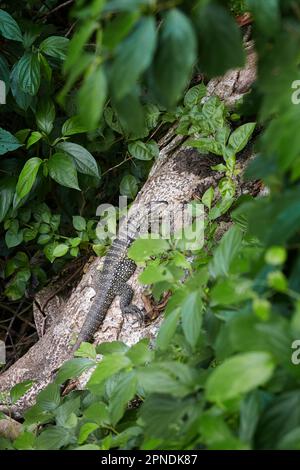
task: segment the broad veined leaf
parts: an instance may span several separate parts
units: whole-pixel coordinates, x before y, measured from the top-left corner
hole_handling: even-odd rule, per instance
[[[220,143],[215,140],[214,140],[207,138],[200,138],[197,140],[188,140],[186,143],[187,146],[190,146],[196,148],[203,153],[208,153],[208,152],[221,156],[224,154],[224,146]]]
[[[75,33],[71,40],[69,44],[68,55],[66,60],[64,64],[64,71],[69,72],[72,67],[76,65],[80,58],[83,52],[83,48],[88,41],[91,36],[97,28],[97,23],[93,20],[84,22],[83,26]]]
[[[69,246],[65,244],[59,244],[58,247],[57,245],[53,251],[53,255],[55,258],[59,258],[65,256],[67,254],[69,250]]]
[[[39,129],[48,135],[52,132],[54,122],[55,118],[55,107],[52,101],[48,100],[41,100],[38,107],[36,115],[36,121]]]
[[[62,127],[62,135],[65,136],[69,136],[77,134],[84,133],[88,131],[88,127],[83,124],[82,121],[79,116],[75,115],[70,118],[66,121],[65,122]]]
[[[159,149],[157,144],[156,142],[152,140],[152,141],[145,143],[141,141],[137,141],[130,144],[129,143],[128,149],[130,154],[135,158],[141,160],[150,160],[157,157],[159,153]]]
[[[1,223],[4,219],[12,203],[15,191],[16,183],[16,179],[13,177],[2,177],[0,181],[0,221]]]
[[[37,403],[43,411],[51,411],[58,407],[59,406],[61,401],[60,392],[59,386],[56,384],[49,384],[45,389],[40,392],[37,398]]]
[[[24,166],[19,176],[16,188],[16,192],[19,198],[25,197],[30,191],[36,179],[36,177],[42,161],[40,158],[34,157],[27,161]]]
[[[16,384],[15,386],[11,388],[10,393],[10,397],[12,401],[12,403],[16,403],[21,397],[27,393],[27,392],[32,386],[34,382],[30,380],[26,380],[26,381]]]
[[[196,36],[191,22],[182,12],[176,9],[170,9],[165,16],[160,31],[159,42],[153,66],[151,70],[151,80],[161,102],[168,107],[174,105],[179,99],[190,78],[194,64],[196,60]]]
[[[202,99],[202,98],[206,96],[207,89],[205,85],[202,83],[200,84],[195,86],[189,89],[187,93],[185,94],[184,99],[184,105],[190,108],[200,103]]]
[[[17,149],[22,146],[16,137],[15,137],[9,132],[1,128],[0,129],[0,155],[2,155],[10,151],[13,151]]]
[[[58,371],[55,381],[58,384],[62,384],[68,380],[68,379],[77,377],[80,375],[86,370],[94,366],[95,362],[90,359],[86,358],[74,358],[64,363],[62,367]]]
[[[244,65],[245,55],[241,33],[233,17],[225,8],[215,3],[204,6],[200,5],[196,10],[195,17],[195,22],[197,27],[199,38],[199,60],[201,67],[209,76],[218,76],[223,74],[229,69],[241,67]]]
[[[21,88],[21,86],[19,80],[19,62],[17,62],[13,67],[11,71],[10,80],[10,82],[12,94],[17,104],[21,109],[26,111],[28,109],[32,102],[33,98],[33,96],[28,93],[25,93]]]
[[[33,96],[38,92],[40,86],[41,76],[40,65],[39,58],[37,53],[26,52],[19,61],[16,65],[17,69],[16,74],[17,79],[20,87],[23,92]]]
[[[65,60],[67,55],[68,46],[70,41],[67,38],[59,36],[51,36],[46,39],[40,44],[40,51],[51,57],[57,58],[61,60]]]
[[[28,140],[26,148],[28,149],[33,145],[43,138],[43,136],[40,132],[36,131],[33,131]]]
[[[0,10],[0,34],[7,39],[13,40],[14,41],[23,42],[23,39],[21,31],[17,23],[10,14],[5,11],[1,9]]]
[[[132,175],[125,175],[122,180],[120,184],[120,191],[121,195],[126,196],[132,199],[134,199],[135,195],[137,194],[138,188],[138,184],[136,178]]]
[[[131,246],[128,251],[128,256],[132,259],[136,261],[143,261],[151,256],[154,256],[167,251],[171,248],[167,240],[161,239],[144,238],[140,238],[134,242]]]
[[[66,153],[60,152],[61,153],[56,153],[49,158],[48,165],[49,173],[50,177],[58,183],[64,186],[75,189],[80,190],[78,185],[77,172],[72,158]]]
[[[131,361],[123,354],[118,353],[114,353],[104,357],[100,364],[98,364],[89,381],[87,385],[87,388],[95,393],[99,390],[99,384],[103,383],[107,378],[112,376],[118,372],[124,369],[130,368],[132,365]]]
[[[50,450],[59,449],[67,445],[72,437],[69,431],[65,427],[59,426],[54,426],[46,429],[36,438],[36,448],[40,450]]]
[[[183,331],[186,338],[189,344],[194,348],[200,335],[203,315],[203,304],[201,296],[199,291],[195,291],[187,295],[181,306],[181,318]]]
[[[237,153],[244,149],[251,137],[256,125],[256,123],[247,123],[237,128],[230,136],[228,143],[229,147],[231,147],[235,153]]]
[[[105,74],[102,67],[98,67],[85,77],[83,84],[80,89],[78,97],[79,110],[82,122],[86,125],[88,129],[94,129],[96,128],[102,114],[107,92],[107,83]]]
[[[156,43],[156,36],[155,19],[151,16],[140,18],[136,27],[129,37],[124,40],[119,46],[117,52],[116,57],[112,66],[111,75],[111,83],[114,96],[117,100],[119,100],[127,95],[143,72],[149,67],[153,56]]]
[[[225,234],[222,238],[219,244],[214,253],[214,256],[212,260],[209,265],[210,272],[214,277],[221,276],[227,276],[229,272],[231,263],[239,251],[241,246],[243,235],[241,229],[237,226],[233,226]]]
[[[93,176],[99,177],[99,172],[98,167],[96,161],[89,151],[80,145],[75,143],[69,142],[64,142],[57,145],[57,148],[64,151],[72,157],[76,166],[77,170],[81,173]]]
[[[235,398],[256,388],[266,383],[271,377],[275,369],[275,365],[271,355],[265,352],[249,352],[232,357],[228,359],[214,370],[209,377],[206,384],[206,396],[209,401],[220,403]]]

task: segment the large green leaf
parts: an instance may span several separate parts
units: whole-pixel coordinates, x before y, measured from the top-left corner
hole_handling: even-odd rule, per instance
[[[46,54],[51,57],[57,58],[61,60],[65,60],[66,58],[69,43],[69,39],[59,36],[51,36],[46,39],[40,44],[40,51]]]
[[[242,394],[246,393],[266,383],[272,376],[275,366],[271,355],[265,352],[250,352],[232,357],[228,359],[214,370],[209,377],[206,384],[206,396],[209,401],[220,403],[238,397]]]
[[[217,76],[225,73],[229,69],[241,67],[244,65],[245,57],[241,33],[234,19],[224,7],[215,3],[210,3],[206,6],[199,6],[195,14],[195,22],[198,30],[199,40],[199,62],[202,70],[211,76]]]
[[[235,153],[237,153],[244,149],[248,142],[251,137],[256,125],[256,123],[248,123],[239,127],[231,134],[229,139],[228,144]]]
[[[0,34],[6,38],[15,41],[22,42],[23,40],[22,34],[20,29],[17,23],[12,17],[10,14],[5,11],[1,9],[0,10]]]
[[[0,181],[0,221],[1,223],[4,219],[12,203],[15,191],[16,183],[16,178],[12,177],[2,177]]]
[[[236,226],[232,226],[228,232],[226,232],[221,241],[214,252],[214,256],[209,266],[211,274],[215,277],[220,276],[227,276],[229,273],[231,264],[234,259],[239,251],[240,250],[243,236],[241,229]]]
[[[167,106],[173,106],[179,99],[191,76],[193,66],[196,60],[196,39],[194,30],[189,18],[179,10],[172,9],[166,13],[160,31],[159,42],[151,74],[151,81],[153,81],[154,90],[162,103]]]
[[[98,67],[89,74],[85,79],[80,89],[78,96],[79,111],[80,113],[82,123],[84,123],[88,129],[95,129],[101,117],[106,97],[107,87],[106,77],[103,71],[102,67]]]
[[[36,179],[36,177],[42,161],[40,158],[34,157],[26,162],[19,176],[18,183],[17,181],[16,191],[19,198],[25,197],[30,191]]]
[[[200,291],[196,291],[188,294],[181,306],[181,314],[182,326],[184,333],[186,339],[190,345],[194,348],[200,335],[203,315],[203,304]]]
[[[1,128],[0,129],[0,155],[2,155],[10,151],[13,151],[17,149],[22,146],[16,137],[15,137],[9,132]]]
[[[72,157],[76,166],[77,170],[81,173],[93,176],[99,177],[99,172],[97,164],[94,158],[89,151],[80,145],[75,143],[69,142],[64,142],[57,145],[57,148],[64,151]]]
[[[21,90],[25,93],[27,93],[32,96],[36,95],[38,91],[40,86],[41,76],[40,63],[39,58],[37,53],[26,52],[19,61],[16,66],[16,76]]]
[[[156,36],[155,19],[151,15],[140,19],[135,29],[128,38],[123,41],[119,46],[117,52],[116,57],[113,63],[111,73],[111,84],[114,96],[118,100],[127,95],[143,72],[149,67],[153,56],[156,43]]]
[[[74,163],[72,159],[68,154],[62,152],[60,153],[56,153],[49,158],[48,164],[49,174],[51,178],[61,185],[64,186],[75,189],[80,190],[78,185],[77,172]]]

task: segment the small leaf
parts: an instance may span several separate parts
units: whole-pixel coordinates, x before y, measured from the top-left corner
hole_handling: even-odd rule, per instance
[[[138,190],[138,186],[136,178],[132,175],[125,175],[122,180],[120,184],[120,191],[121,195],[126,196],[132,199],[136,196]]]
[[[73,219],[73,226],[76,230],[81,231],[82,231],[86,230],[86,222],[84,218],[80,216],[73,216],[72,221]]]
[[[229,272],[231,263],[239,251],[240,249],[243,237],[243,234],[241,230],[238,226],[233,226],[226,232],[214,253],[213,259],[209,265],[210,272],[214,277],[223,276],[227,276]]]
[[[128,149],[130,154],[135,158],[141,160],[150,160],[158,156],[159,152],[159,149],[157,144],[155,141],[151,141],[147,143],[145,143],[141,141],[136,141],[134,142],[129,144]]]
[[[64,124],[62,128],[62,135],[65,136],[70,136],[75,134],[84,133],[88,131],[88,128],[82,122],[79,116],[73,116],[67,120]]]
[[[33,145],[43,138],[43,136],[40,132],[36,131],[32,132],[28,140],[26,148],[28,149]]]
[[[56,258],[65,256],[68,252],[69,250],[69,246],[65,244],[59,244],[53,251],[53,256],[56,257]]]
[[[45,389],[40,392],[37,398],[37,405],[44,411],[51,411],[55,409],[59,406],[61,401],[60,392],[59,386],[55,384],[49,384]]]
[[[152,256],[158,255],[164,253],[170,249],[168,241],[163,239],[153,239],[149,238],[145,239],[141,238],[133,242],[131,246],[128,251],[128,256],[132,259],[137,262],[139,261],[143,261],[148,258]]]
[[[30,191],[36,179],[36,177],[42,161],[40,158],[34,157],[27,161],[24,166],[19,176],[16,188],[17,195],[21,198],[25,197]]]
[[[52,132],[54,122],[55,118],[55,107],[51,100],[42,100],[39,104],[36,115],[36,119],[37,125],[39,129],[40,130],[48,135]]]
[[[4,220],[10,207],[13,200],[14,194],[15,193],[16,181],[14,177],[2,177],[0,183],[0,223]]]
[[[92,432],[99,428],[99,425],[95,423],[86,423],[82,425],[79,432],[78,441],[79,444],[83,444],[87,439]]]

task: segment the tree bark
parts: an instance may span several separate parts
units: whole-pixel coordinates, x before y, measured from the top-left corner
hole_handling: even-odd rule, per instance
[[[48,302],[46,309],[48,316],[42,329],[40,320],[38,321],[40,338],[34,346],[20,359],[0,376],[0,392],[3,396],[1,402],[0,410],[5,411],[9,409],[13,416],[21,416],[25,409],[34,404],[37,394],[52,381],[58,368],[73,355],[68,345],[73,341],[80,329],[95,294],[94,285],[95,272],[102,264],[102,259],[96,259],[88,268],[78,285],[66,296],[59,293]],[[168,201],[168,211],[176,210],[176,205],[188,202],[195,198],[200,198],[210,186],[216,187],[222,175],[211,170],[211,166],[220,163],[220,157],[199,155],[197,151],[183,146],[184,137],[176,135],[174,126],[159,143],[160,154],[151,171],[148,179],[136,198],[134,207],[155,200]],[[96,344],[109,341],[120,340],[131,346],[144,337],[154,340],[162,320],[161,314],[148,325],[141,326],[131,317],[123,318],[119,308],[119,300],[115,299],[109,310],[102,326],[93,339]],[[255,79],[255,55],[251,43],[248,47],[248,58],[246,67],[241,70],[230,71],[224,77],[212,80],[208,85],[209,95],[215,94],[231,106],[248,91]],[[17,403],[12,406],[5,402],[5,397],[13,385],[26,380],[33,380],[35,385]],[[138,270],[129,282],[135,291],[134,303],[143,308],[143,287],[137,282]],[[257,193],[257,185],[246,184],[239,175],[238,180],[238,194],[248,192]],[[238,164],[242,173],[253,151],[248,147],[239,157]],[[37,301],[41,304],[49,295],[49,288],[37,294]],[[40,312],[35,308],[35,318],[40,319]],[[83,376],[77,386],[84,384],[86,376]]]

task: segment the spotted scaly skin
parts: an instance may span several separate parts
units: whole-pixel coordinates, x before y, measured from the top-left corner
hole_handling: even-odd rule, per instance
[[[151,212],[151,204],[146,204],[142,212],[137,216],[131,218],[123,227],[118,236],[113,242],[104,262],[103,269],[99,274],[96,284],[96,295],[82,327],[80,331],[76,342],[73,348],[73,352],[77,350],[82,342],[89,342],[93,336],[102,324],[107,312],[115,297],[119,296],[120,300],[120,308],[123,315],[135,315],[141,322],[146,313],[131,303],[134,293],[133,289],[126,283],[136,271],[136,263],[127,257],[127,252],[129,247],[132,243],[143,231],[143,224],[146,218],[150,215],[155,217],[155,212]],[[157,214],[159,214],[159,208],[165,205],[166,201],[156,201],[158,208],[156,206]]]

